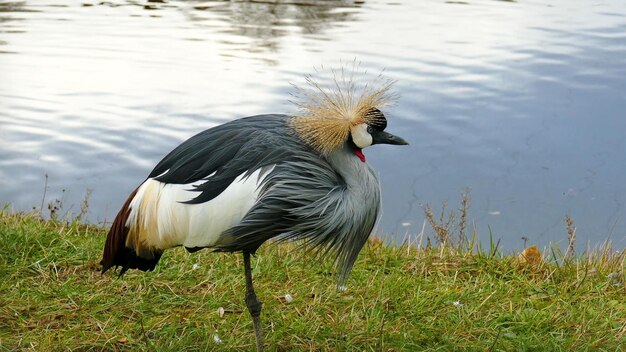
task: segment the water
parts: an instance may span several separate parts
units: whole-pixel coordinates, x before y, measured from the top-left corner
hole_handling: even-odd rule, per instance
[[[0,0],[0,202],[9,202],[15,211],[40,207],[45,190],[44,207],[56,198],[63,202],[61,213],[78,213],[86,190],[92,190],[88,219],[94,222],[111,221],[127,195],[168,151],[196,132],[235,118],[259,113],[296,111],[289,101],[292,83],[298,83],[316,67],[357,59],[371,73],[384,69],[400,96],[397,104],[386,112],[390,120],[389,130],[409,140],[411,147],[379,146],[366,151],[367,159],[381,172],[385,210],[378,232],[399,240],[422,229],[424,203],[437,209],[445,200],[455,209],[461,191],[469,186],[472,196],[470,217],[482,237],[487,239],[490,230],[506,249],[518,249],[523,245],[522,236],[539,245],[565,241],[564,215],[570,214],[576,222],[579,243],[594,245],[610,237],[618,247],[626,247],[626,184],[623,176],[626,172],[626,6],[623,1],[462,1],[253,1],[8,1]]]

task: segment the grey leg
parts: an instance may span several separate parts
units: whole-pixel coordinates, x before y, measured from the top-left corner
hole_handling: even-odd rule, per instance
[[[258,300],[253,287],[251,270],[250,259],[250,253],[243,251],[244,261],[244,265],[246,281],[246,297],[245,299],[247,307],[252,317],[255,331],[256,342],[257,352],[263,352],[263,346],[261,330],[261,324],[260,315],[262,306],[262,302]]]

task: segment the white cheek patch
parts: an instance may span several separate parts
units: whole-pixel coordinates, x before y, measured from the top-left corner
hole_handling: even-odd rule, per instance
[[[356,126],[351,127],[351,133],[353,141],[357,147],[362,149],[371,145],[373,141],[372,135],[368,133],[367,130],[368,125],[363,123]]]

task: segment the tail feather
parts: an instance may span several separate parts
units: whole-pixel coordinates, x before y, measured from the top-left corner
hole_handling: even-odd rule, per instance
[[[129,229],[126,225],[128,219],[131,212],[130,205],[139,188],[132,192],[115,218],[107,236],[103,253],[103,257],[100,263],[102,266],[102,273],[104,273],[112,267],[117,267],[121,265],[122,269],[119,275],[123,275],[128,269],[138,269],[144,271],[150,271],[154,269],[162,254],[162,251],[156,251],[151,254],[150,258],[145,258],[138,256],[135,249],[126,245]]]

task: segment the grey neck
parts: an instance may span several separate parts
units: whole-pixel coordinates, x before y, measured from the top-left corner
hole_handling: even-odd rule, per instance
[[[379,188],[379,181],[376,173],[367,162],[362,162],[347,145],[342,149],[329,155],[328,160],[333,167],[344,179],[349,189],[354,192],[362,191],[367,192],[372,190],[371,187]]]
[[[355,155],[353,150],[346,146],[344,149],[331,154],[327,159],[333,168],[343,179],[346,184],[344,188],[339,189],[334,193],[340,198],[339,205],[335,207],[330,222],[342,224],[331,235],[340,239],[331,240],[337,243],[336,249],[337,253],[339,274],[339,285],[345,285],[349,273],[361,249],[372,231],[378,217],[380,206],[380,184],[376,173],[367,162],[363,162]]]

